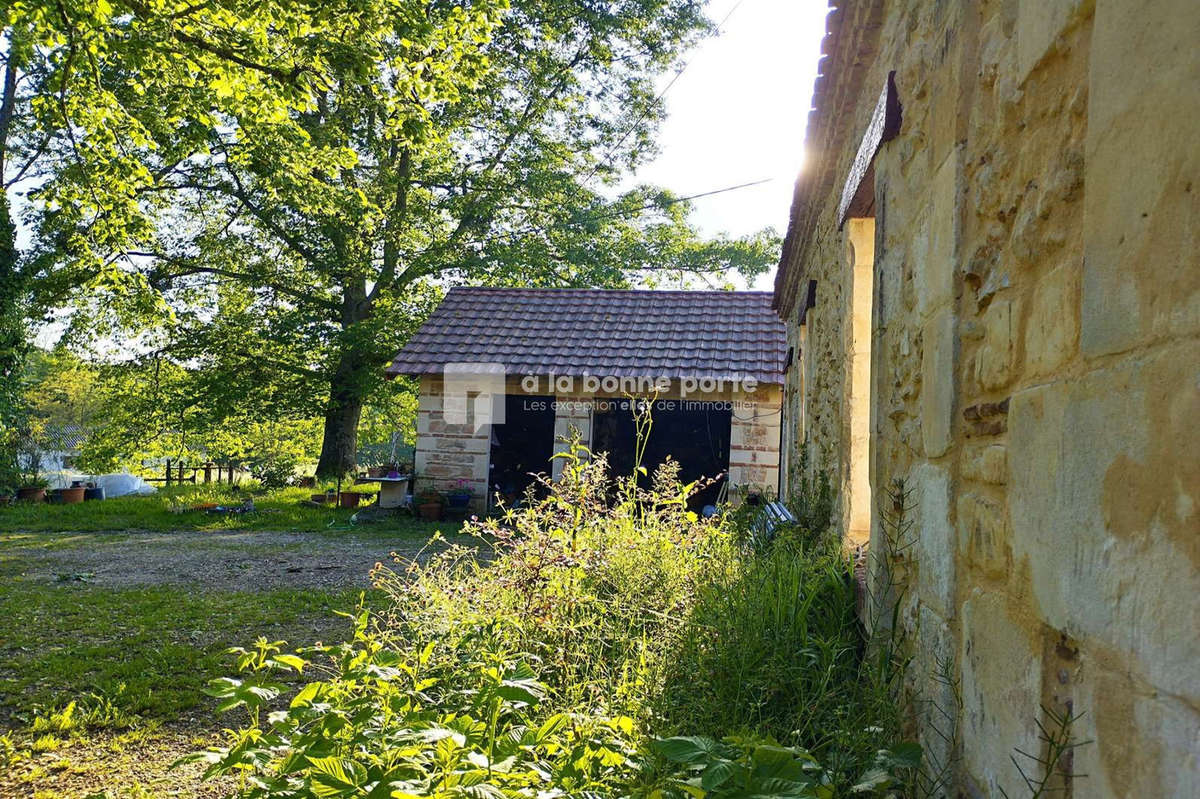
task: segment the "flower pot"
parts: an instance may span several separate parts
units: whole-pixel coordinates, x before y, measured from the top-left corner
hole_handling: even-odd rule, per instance
[[[17,489],[17,499],[20,501],[27,501],[37,503],[44,502],[46,497],[46,489],[42,487],[22,487]]]
[[[84,502],[86,488],[81,485],[59,489],[62,504],[78,504]]]
[[[368,468],[367,476],[373,478],[384,477],[387,472],[387,468],[383,466],[373,466]]]
[[[105,498],[105,491],[103,487],[91,487],[89,488],[85,488],[84,495],[85,501],[104,500]]]
[[[421,503],[417,508],[420,519],[427,521],[437,521],[441,520],[442,514],[442,506],[440,502]]]
[[[360,499],[360,494],[353,492],[341,492],[339,496],[339,505],[343,508],[354,508],[358,506]]]
[[[322,493],[311,494],[311,501],[318,504],[327,504],[330,502],[330,498],[328,494]]]
[[[447,503],[450,509],[463,510],[468,507],[471,497],[470,492],[455,492],[447,494]]]

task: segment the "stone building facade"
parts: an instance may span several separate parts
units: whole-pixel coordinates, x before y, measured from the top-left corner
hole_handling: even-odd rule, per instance
[[[476,429],[471,423],[448,423],[444,417],[444,394],[441,378],[427,375],[420,380],[415,463],[421,488],[447,491],[465,481],[472,493],[472,509],[485,509],[490,490],[491,429],[486,426]],[[782,387],[777,384],[762,384],[752,392],[735,391],[694,393],[683,399],[673,390],[655,396],[658,403],[687,402],[713,403],[732,407],[727,478],[734,499],[752,491],[775,496],[779,489],[780,428]],[[628,401],[620,394],[575,392],[554,395],[554,453],[566,452],[576,434],[583,445],[592,448],[594,408]],[[557,480],[564,465],[560,459],[545,463],[543,470]],[[507,388],[510,395],[517,396],[523,391],[519,380],[509,380]]]
[[[799,180],[776,286],[776,303],[793,351],[784,394],[785,491],[806,448],[808,467],[830,473],[840,495],[835,521],[849,542],[886,556],[878,503],[896,479],[910,491],[916,522],[901,617],[915,648],[910,686],[924,702],[914,717],[931,760],[953,772],[952,796],[1026,795],[1012,756],[1043,751],[1036,724],[1048,709],[1079,715],[1071,734],[1085,744],[1074,751],[1061,795],[1080,797],[1200,797],[1200,219],[1200,5],[1192,0],[986,0],[975,2],[863,0],[832,11],[806,139],[807,165]],[[949,667],[949,686],[935,678],[935,662]],[[951,721],[936,724],[930,706]]]
[[[631,401],[654,402],[643,466],[651,467],[669,457],[679,463],[681,479],[721,479],[696,500],[706,503],[752,491],[772,495],[779,491],[782,385],[787,352],[783,324],[773,310],[770,292],[525,289],[466,287],[452,289],[435,312],[397,356],[388,372],[419,378],[416,455],[416,490],[470,489],[472,509],[482,510],[498,493],[510,502],[528,485],[530,472],[560,475],[563,459],[552,457],[568,448],[575,434],[588,449],[607,452],[614,474],[632,474],[635,433]]]

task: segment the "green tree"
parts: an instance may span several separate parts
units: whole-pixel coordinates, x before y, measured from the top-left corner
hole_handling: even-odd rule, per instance
[[[49,137],[53,167],[39,191],[41,257],[36,260],[42,305],[78,300],[76,323],[89,330],[151,323],[162,354],[204,369],[228,406],[256,401],[279,415],[319,413],[325,418],[319,472],[337,474],[353,465],[362,406],[378,388],[382,367],[450,282],[564,286],[623,285],[668,273],[718,275],[733,267],[752,275],[771,262],[775,241],[766,235],[740,240],[700,241],[686,223],[686,202],[649,186],[616,193],[620,178],[654,152],[653,135],[663,107],[653,83],[708,26],[698,0],[550,0],[271,2],[160,3],[67,4],[45,49],[42,91],[30,104],[40,130],[69,132]],[[125,191],[96,196],[95,185],[114,173]],[[89,86],[65,98],[55,87],[74,82]]]

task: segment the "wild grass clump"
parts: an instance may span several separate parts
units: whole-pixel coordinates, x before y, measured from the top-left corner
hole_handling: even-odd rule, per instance
[[[744,553],[701,588],[657,703],[656,730],[660,735],[698,734],[717,738],[733,734],[759,736],[811,753],[824,767],[833,787],[842,791],[856,784],[877,753],[897,744],[899,722],[888,687],[875,679],[856,613],[856,598],[850,561],[836,544],[811,544],[814,538],[804,533],[781,536],[762,554]]]
[[[780,542],[763,555],[740,558],[735,568],[726,569],[701,589],[698,601],[684,632],[662,698],[662,711],[675,731],[686,730],[709,735],[730,731],[757,730],[783,737],[802,730],[801,740],[810,747],[822,738],[821,729],[830,729],[828,713],[836,704],[830,694],[852,683],[861,648],[855,615],[855,599],[847,563],[839,552],[800,552],[793,546]]]

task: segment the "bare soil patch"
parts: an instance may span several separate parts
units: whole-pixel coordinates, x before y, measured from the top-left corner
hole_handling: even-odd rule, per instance
[[[22,577],[36,583],[83,581],[113,588],[168,584],[193,585],[210,591],[262,591],[280,588],[348,589],[369,587],[369,571],[378,562],[388,563],[395,554],[406,559],[427,557],[433,550],[417,537],[367,533],[326,534],[247,531],[215,532],[177,531],[169,532],[128,532],[117,535],[78,534],[70,547],[46,547],[44,535],[24,546],[14,541],[4,554],[13,562],[19,563]]]

